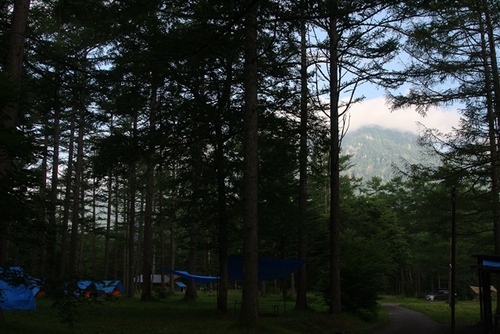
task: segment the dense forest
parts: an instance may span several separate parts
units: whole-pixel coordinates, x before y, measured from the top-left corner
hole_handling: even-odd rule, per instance
[[[500,2],[488,0],[347,1],[207,0],[8,0],[0,2],[0,69],[0,266],[19,265],[35,277],[44,277],[49,282],[73,277],[122,280],[130,297],[138,289],[133,278],[144,274],[141,300],[153,299],[150,278],[155,264],[200,275],[220,275],[217,309],[227,310],[227,261],[229,254],[244,254],[240,321],[258,321],[257,256],[304,259],[308,262],[283,286],[295,285],[296,308],[307,308],[307,291],[323,292],[331,313],[373,311],[379,292],[420,296],[432,289],[449,286],[451,216],[456,217],[456,285],[459,297],[466,298],[471,284],[477,285],[471,254],[500,254],[499,144],[500,136],[500,78],[496,54],[500,33]],[[352,163],[342,150],[350,107],[364,99],[359,87],[374,85],[385,91],[393,110],[412,106],[424,114],[429,107],[459,105],[462,119],[459,127],[447,135],[430,128],[421,134],[420,143],[440,164],[408,163],[392,180],[364,180],[345,176]],[[196,299],[197,287],[188,283],[186,299]]]

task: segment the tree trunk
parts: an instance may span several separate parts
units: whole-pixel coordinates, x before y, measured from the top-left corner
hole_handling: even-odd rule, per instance
[[[301,95],[300,112],[301,116],[299,133],[300,132],[299,172],[299,207],[300,217],[298,229],[298,257],[302,260],[307,260],[307,170],[307,161],[308,157],[307,138],[308,108],[307,66],[306,30],[306,24],[304,19],[301,23],[301,70],[300,74],[301,78]],[[306,295],[307,291],[307,274],[306,265],[302,265],[297,272],[297,295],[295,309],[299,310],[303,310],[308,308]]]
[[[109,279],[109,266],[110,250],[111,228],[112,211],[113,187],[113,181],[112,183],[113,178],[110,171],[110,175],[108,175],[107,190],[108,195],[107,206],[106,228],[105,233],[105,241],[104,260],[103,275],[104,279]]]
[[[336,314],[341,313],[341,296],[340,273],[340,183],[340,173],[339,158],[340,154],[339,131],[339,115],[338,104],[339,100],[338,87],[338,63],[337,46],[339,38],[337,30],[337,20],[336,18],[337,12],[335,4],[331,9],[330,26],[328,31],[330,43],[329,47],[330,51],[330,133],[331,137],[330,148],[330,190],[331,194],[330,203],[330,297],[329,313]]]
[[[92,225],[91,229],[92,237],[92,259],[91,263],[92,271],[92,277],[97,277],[97,261],[98,257],[97,246],[97,180],[94,176],[92,187]]]
[[[55,96],[56,104],[55,102],[54,113],[53,147],[52,168],[50,201],[48,222],[48,229],[47,233],[48,237],[47,246],[47,255],[49,258],[49,263],[52,263],[49,268],[50,277],[57,275],[58,271],[56,265],[57,265],[55,249],[56,249],[57,231],[57,223],[56,219],[57,215],[59,183],[59,161],[60,139],[60,114],[61,112],[58,101],[58,89],[56,89]]]
[[[76,162],[75,167],[75,180],[73,190],[72,215],[72,225],[70,237],[70,245],[68,267],[69,274],[73,274],[77,269],[78,241],[78,235],[81,217],[80,215],[81,211],[80,198],[80,190],[82,185],[83,169],[83,144],[84,122],[84,110],[82,107],[79,112],[77,148]]]
[[[152,87],[150,109],[150,122],[149,126],[150,134],[150,139],[146,164],[146,190],[145,207],[144,230],[143,261],[143,271],[144,283],[143,283],[141,299],[143,301],[150,301],[152,298],[152,284],[151,279],[153,263],[153,213],[154,191],[154,180],[155,152],[154,133],[156,126],[156,106],[157,92],[156,84],[153,82]]]
[[[30,265],[29,271],[33,275],[42,276],[47,276],[46,270],[51,267],[47,262],[51,260],[48,255],[47,249],[48,242],[50,238],[48,234],[49,228],[47,220],[47,208],[45,204],[47,200],[47,178],[44,176],[47,175],[49,137],[48,131],[44,131],[43,153],[40,168],[40,173],[41,175],[39,197],[41,205],[39,205],[39,210],[38,214],[46,232],[41,234],[39,246],[33,249],[37,254],[34,258],[36,261]],[[48,117],[49,111],[45,110],[43,117],[43,127],[47,130],[49,122]]]
[[[218,214],[218,237],[219,259],[219,277],[217,303],[217,311],[226,312],[227,308],[228,286],[229,288],[228,273],[228,239],[227,232],[228,228],[226,186],[226,167],[224,153],[224,139],[222,131],[223,117],[224,111],[229,109],[230,105],[231,88],[232,84],[232,64],[230,60],[226,67],[226,78],[223,89],[223,95],[219,104],[215,127],[216,135],[216,141],[215,164],[217,176]]]
[[[170,269],[175,269],[176,255],[176,210],[177,192],[178,191],[174,190],[172,196],[172,208],[173,216],[171,219],[169,228],[170,236]],[[171,294],[175,293],[175,284],[174,279],[175,277],[173,273],[170,273],[169,278],[169,290]],[[172,173],[172,177],[175,181],[176,175],[176,169],[174,164]]]
[[[189,240],[188,271],[193,274],[197,273],[198,241],[198,221],[201,216],[200,210],[201,202],[199,195],[201,191],[200,187],[202,174],[200,169],[201,165],[202,147],[201,142],[196,142],[191,148],[191,158],[193,162],[192,176],[191,177],[193,187],[192,192],[191,207],[192,216],[190,225]],[[194,281],[190,280],[187,284],[184,300],[194,300],[198,299],[196,286]]]
[[[132,162],[130,166],[129,177],[129,192],[128,223],[127,248],[128,252],[127,257],[127,293],[128,297],[133,298],[135,293],[134,278],[134,257],[135,235],[135,223],[136,215],[135,211],[136,201],[136,167],[135,162]],[[133,139],[137,138],[137,117],[134,117],[133,124]]]
[[[14,5],[10,31],[9,42],[4,69],[5,73],[9,75],[17,94],[15,99],[2,108],[0,115],[0,131],[8,135],[14,135],[16,128],[18,118],[19,98],[19,94],[21,82],[22,66],[24,52],[25,36],[30,3],[30,0],[15,0]],[[7,235],[8,223],[3,217],[0,217],[0,265],[4,265],[7,261],[8,257],[8,239]],[[4,178],[10,172],[12,163],[12,148],[6,146],[2,143],[0,147],[0,178]]]
[[[65,195],[61,228],[61,246],[59,262],[59,273],[60,277],[65,277],[67,270],[66,264],[67,256],[67,242],[71,201],[72,176],[73,172],[73,159],[75,130],[76,116],[73,112],[71,116],[70,131],[70,138],[68,156],[68,161],[66,174],[65,191]]]
[[[218,226],[219,224],[218,235],[219,261],[219,281],[217,301],[217,310],[224,312],[227,310],[228,282],[228,247],[227,224],[227,206],[226,197],[225,180],[226,176],[224,160],[224,143],[220,124],[216,126],[216,135],[217,139],[216,150],[216,166],[217,180],[218,202]]]
[[[243,204],[244,208],[243,227],[243,272],[242,301],[239,317],[239,322],[253,324],[258,322],[258,141],[258,107],[257,90],[258,86],[257,41],[257,14],[258,4],[252,1],[245,14],[245,36],[244,47],[245,51],[244,70],[244,99],[245,103],[244,114],[244,164],[243,187]]]

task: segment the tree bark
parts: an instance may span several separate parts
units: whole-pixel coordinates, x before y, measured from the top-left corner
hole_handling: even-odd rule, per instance
[[[239,317],[239,323],[258,323],[258,141],[258,108],[257,89],[258,85],[257,42],[257,12],[258,6],[255,2],[251,2],[245,13],[244,44],[245,53],[244,68],[244,99],[245,103],[244,112],[244,156],[243,199],[244,212],[243,223],[243,249],[244,255],[243,266],[242,302]]]
[[[226,168],[224,151],[224,139],[222,127],[223,121],[223,115],[225,110],[229,109],[230,105],[231,88],[233,79],[232,68],[232,63],[230,60],[226,66],[226,79],[224,84],[222,97],[218,109],[218,113],[215,126],[216,138],[215,167],[216,165],[218,204],[218,228],[219,266],[219,277],[217,303],[217,310],[225,313],[227,308],[228,286],[229,288],[228,273],[228,239],[227,232],[228,228],[226,186]]]
[[[53,131],[53,149],[52,164],[51,187],[49,212],[48,223],[48,228],[47,255],[49,259],[49,263],[52,263],[49,268],[50,276],[58,274],[55,247],[56,249],[57,231],[57,222],[56,218],[57,216],[59,183],[59,161],[60,139],[60,116],[61,112],[58,101],[58,89],[56,89],[55,94],[54,118],[53,123],[54,128]]]
[[[113,178],[110,171],[108,176],[107,189],[108,196],[107,205],[106,229],[105,232],[105,243],[104,258],[103,275],[104,279],[109,279],[109,266],[110,250],[111,228],[112,211],[113,187]]]
[[[172,196],[172,208],[173,216],[170,222],[169,230],[170,232],[170,268],[175,270],[176,256],[176,210],[177,192],[178,191],[174,190]],[[169,278],[169,290],[171,294],[175,293],[175,284],[174,279],[175,277],[173,273],[170,273]],[[172,173],[172,178],[175,179],[176,177],[176,169],[174,165]]]
[[[329,312],[333,314],[337,314],[341,312],[341,297],[340,274],[340,211],[340,172],[339,159],[340,153],[339,130],[339,110],[338,104],[339,100],[338,75],[338,59],[337,49],[339,37],[337,30],[337,12],[335,3],[330,10],[330,24],[328,33],[330,42],[329,48],[330,54],[330,133],[331,137],[330,148],[330,190],[331,194],[330,203],[330,299]]]
[[[128,223],[127,246],[128,253],[127,254],[127,293],[128,297],[133,298],[135,293],[134,276],[134,258],[135,250],[134,252],[135,242],[135,224],[136,214],[135,210],[136,202],[136,170],[137,170],[135,162],[130,163],[129,180],[129,192]],[[137,116],[134,116],[133,125],[133,139],[135,143],[137,135]]]
[[[157,90],[156,85],[154,82],[152,86],[150,109],[150,117],[149,132],[150,130],[148,153],[147,157],[146,184],[145,212],[144,227],[143,266],[143,274],[144,279],[141,298],[142,301],[150,301],[152,298],[152,284],[151,279],[153,263],[153,213],[154,191],[154,178],[155,156],[155,151],[154,134],[156,126],[156,108]]]
[[[72,225],[70,237],[70,246],[69,253],[68,270],[71,275],[77,270],[78,242],[78,233],[81,221],[80,189],[82,185],[83,169],[83,144],[84,122],[84,108],[80,108],[79,113],[77,147],[76,161],[75,166],[75,174],[74,172],[75,180],[73,190],[72,215]]]
[[[67,247],[67,239],[68,235],[69,219],[71,200],[71,190],[73,169],[73,165],[74,141],[76,117],[75,113],[72,113],[71,117],[70,128],[70,138],[68,154],[68,161],[66,174],[65,191],[65,197],[63,206],[63,214],[61,228],[61,246],[59,262],[59,273],[60,277],[64,277],[66,273]]]
[[[301,70],[300,74],[301,80],[301,94],[300,113],[301,117],[299,130],[300,134],[299,169],[299,207],[300,217],[298,229],[298,257],[302,260],[307,260],[307,230],[306,226],[307,222],[307,160],[308,156],[307,139],[308,107],[307,67],[306,29],[306,24],[304,18],[301,24]],[[297,271],[297,295],[295,308],[298,310],[303,310],[308,308],[306,295],[307,291],[307,274],[306,265],[304,265]]]
[[[10,78],[16,90],[16,98],[1,109],[0,120],[0,131],[14,135],[16,128],[18,119],[19,99],[19,94],[21,83],[22,65],[24,52],[25,36],[30,3],[30,0],[15,0],[11,25],[8,48],[5,63],[4,71]],[[12,167],[12,158],[11,147],[7,147],[4,143],[0,143],[0,178],[6,177],[9,173]],[[8,238],[7,236],[8,222],[0,216],[0,265],[4,265],[7,261],[8,257]]]

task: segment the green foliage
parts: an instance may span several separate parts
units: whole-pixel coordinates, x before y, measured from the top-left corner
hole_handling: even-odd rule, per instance
[[[376,238],[367,239],[354,233],[351,229],[342,233],[343,246],[342,249],[342,267],[341,271],[342,293],[342,303],[346,311],[357,314],[367,321],[372,320],[377,317],[377,305],[378,295],[385,285],[385,275],[389,261],[389,257],[380,246],[380,241]]]
[[[161,299],[165,299],[167,298],[169,294],[169,290],[167,288],[161,287],[155,287],[154,291],[155,295],[155,297]]]

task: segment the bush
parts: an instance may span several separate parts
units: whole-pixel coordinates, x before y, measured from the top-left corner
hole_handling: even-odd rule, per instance
[[[157,287],[154,289],[155,295],[155,297],[161,299],[166,299],[169,293],[167,289],[163,287]]]

